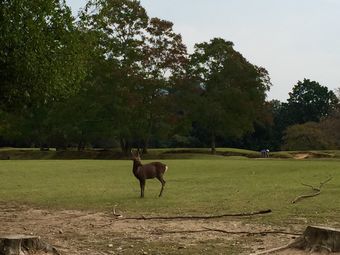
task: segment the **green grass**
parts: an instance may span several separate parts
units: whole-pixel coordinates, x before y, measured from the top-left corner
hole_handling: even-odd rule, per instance
[[[170,168],[165,177],[167,183],[162,198],[157,197],[161,186],[157,180],[148,180],[146,186],[146,196],[143,200],[139,198],[139,183],[132,174],[132,162],[128,160],[13,160],[0,161],[0,201],[30,204],[43,207],[106,210],[117,204],[119,209],[123,211],[125,215],[140,215],[217,214],[221,213],[253,211],[263,209],[272,209],[274,213],[263,219],[280,223],[287,219],[300,218],[306,218],[311,221],[331,221],[340,222],[340,205],[338,201],[340,190],[340,160],[332,160],[249,159],[213,156],[208,157],[180,160],[169,159],[163,160]],[[307,199],[295,204],[290,203],[296,196],[310,192],[309,188],[301,185],[301,181],[318,187],[320,181],[326,180],[329,176],[333,176],[332,180],[323,187],[322,192],[319,196]]]

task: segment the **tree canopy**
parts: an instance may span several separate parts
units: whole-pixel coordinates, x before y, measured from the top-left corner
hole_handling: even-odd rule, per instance
[[[333,92],[315,81],[305,79],[294,85],[287,102],[266,101],[266,94],[272,85],[267,70],[249,62],[240,52],[236,51],[232,42],[221,38],[214,38],[209,41],[196,44],[192,54],[188,54],[181,35],[175,31],[173,22],[156,17],[149,17],[139,0],[89,0],[75,20],[64,0],[39,0],[35,1],[21,0],[5,0],[0,3],[0,145],[54,147],[65,149],[70,146],[84,149],[87,145],[107,147],[120,146],[123,153],[128,154],[133,146],[142,148],[146,153],[148,146],[210,146],[214,153],[216,146],[233,146],[254,149],[265,147],[277,149],[285,143],[287,148],[298,148],[294,142],[305,145],[306,141],[296,137],[312,137],[314,147],[321,146],[338,147],[340,142],[322,144],[322,139],[337,141],[339,137],[330,134],[338,127],[338,100]]]
[[[318,82],[309,80],[310,79],[304,79],[302,82],[298,81],[289,94],[289,98],[287,104],[287,111],[290,117],[291,124],[300,124],[305,123],[309,121],[314,121],[318,122],[321,118],[326,116],[332,112],[337,104],[338,104],[338,100],[336,96],[333,91],[331,91],[325,86],[320,85]]]
[[[86,70],[80,35],[73,23],[74,19],[68,6],[61,0],[43,0],[31,1],[27,0],[15,1],[5,1],[0,2],[0,81],[0,102],[2,106],[8,108],[29,107],[33,105],[44,104],[57,100],[75,92],[79,87],[80,82],[85,75]]]
[[[194,53],[190,57],[189,74],[193,82],[197,87],[197,103],[194,110],[195,114],[194,121],[207,132],[210,138],[212,151],[215,151],[215,141],[217,136],[226,137],[239,137],[248,132],[253,131],[253,124],[265,102],[266,95],[266,91],[269,90],[270,82],[268,74],[266,70],[250,63],[238,52],[233,49],[233,43],[220,38],[215,38],[207,43],[196,44]]]

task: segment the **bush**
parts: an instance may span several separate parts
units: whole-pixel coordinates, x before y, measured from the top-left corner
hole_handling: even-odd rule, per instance
[[[308,122],[304,124],[293,125],[287,128],[285,132],[284,140],[284,144],[282,147],[283,150],[315,150],[332,149],[333,147],[332,142],[328,138],[328,137],[319,124],[314,122]]]

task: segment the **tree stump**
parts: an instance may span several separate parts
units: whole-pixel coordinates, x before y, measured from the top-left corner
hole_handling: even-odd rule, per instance
[[[294,248],[311,252],[325,252],[329,253],[334,252],[340,252],[340,230],[332,228],[323,227],[317,226],[308,226],[305,230],[303,234],[294,241],[286,245],[268,250],[252,253],[255,255],[269,254],[275,252],[285,250],[290,248]]]
[[[325,250],[329,252],[340,252],[340,230],[332,228],[323,227],[317,226],[308,226],[305,230],[302,236],[300,237],[294,242],[289,246],[294,248],[307,250],[313,252],[317,252]]]
[[[0,255],[27,255],[32,254],[38,251],[43,251],[48,254],[60,255],[56,248],[48,244],[41,240],[39,236],[19,235],[10,235],[6,236],[0,236]]]

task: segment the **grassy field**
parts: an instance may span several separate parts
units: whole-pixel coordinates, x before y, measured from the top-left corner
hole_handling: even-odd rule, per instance
[[[161,160],[169,166],[169,170],[164,177],[167,182],[162,199],[157,197],[161,186],[157,180],[148,180],[146,186],[146,199],[139,199],[139,184],[132,173],[132,162],[128,160],[15,160],[0,161],[0,201],[21,203],[50,208],[69,208],[99,210],[109,210],[116,204],[125,215],[188,215],[194,214],[200,215],[252,211],[264,209],[272,209],[273,213],[265,220],[280,224],[290,219],[297,218],[303,218],[311,222],[340,222],[340,204],[337,202],[340,194],[340,160],[248,159],[234,157],[204,157],[200,158],[176,160],[172,159]],[[316,186],[330,176],[334,178],[324,186],[320,195],[316,197],[303,200],[296,204],[291,204],[292,200],[298,195],[310,193],[310,188],[303,186],[301,182]]]

